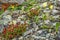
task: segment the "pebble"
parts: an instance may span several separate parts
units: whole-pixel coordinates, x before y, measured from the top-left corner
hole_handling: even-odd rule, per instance
[[[47,24],[51,21],[48,20],[43,21]]]

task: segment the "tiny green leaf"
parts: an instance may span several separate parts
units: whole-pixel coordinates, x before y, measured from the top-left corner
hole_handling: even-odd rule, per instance
[[[58,21],[56,24],[56,32],[57,32],[60,25],[60,23]]]

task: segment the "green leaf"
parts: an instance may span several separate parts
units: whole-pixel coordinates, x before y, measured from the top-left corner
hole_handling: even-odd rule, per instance
[[[0,16],[4,11],[3,8],[0,12]]]
[[[42,14],[43,20],[46,20],[46,15],[44,14]]]
[[[28,5],[30,3],[26,2],[24,2],[22,3],[23,7],[24,5]]]
[[[60,25],[60,23],[58,21],[56,24],[56,32],[57,32]]]
[[[37,16],[35,16],[34,21],[37,23],[39,21],[39,17]]]
[[[42,29],[47,29],[49,27],[46,25],[41,26]]]
[[[11,10],[12,9],[10,5],[7,9],[7,10]]]
[[[60,26],[60,23],[58,21],[56,24],[56,27]]]
[[[21,10],[22,9],[22,5],[19,5],[17,8],[17,10]]]
[[[33,6],[29,6],[24,9],[25,11],[29,11],[32,7]]]

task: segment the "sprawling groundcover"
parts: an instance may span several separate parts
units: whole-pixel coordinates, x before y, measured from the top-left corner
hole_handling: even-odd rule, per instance
[[[8,10],[3,11],[3,9],[1,10],[0,15],[0,40],[57,40],[57,37],[58,39],[60,35],[58,34],[60,34],[59,29],[60,31],[59,27],[60,29],[60,16],[59,3],[58,5],[59,1],[55,0],[25,0],[22,4],[18,5],[19,4],[14,5],[16,4],[12,4],[6,9]]]

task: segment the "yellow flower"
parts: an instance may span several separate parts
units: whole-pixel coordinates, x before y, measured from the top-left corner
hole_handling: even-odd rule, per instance
[[[49,8],[52,9],[53,9],[54,6],[52,5],[51,4]]]
[[[14,9],[14,5],[12,5],[11,8]]]
[[[46,7],[48,5],[47,2],[44,2],[43,5],[43,7]]]

